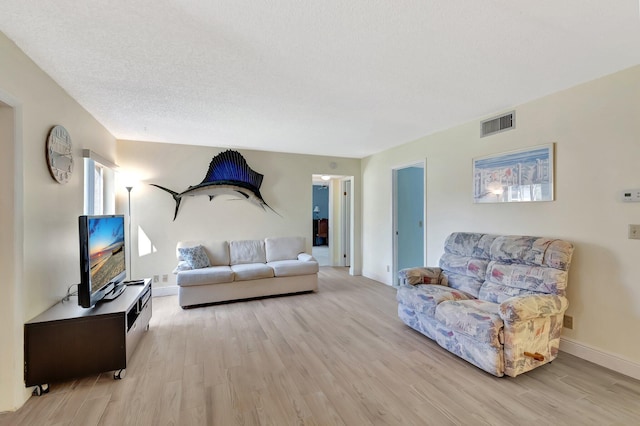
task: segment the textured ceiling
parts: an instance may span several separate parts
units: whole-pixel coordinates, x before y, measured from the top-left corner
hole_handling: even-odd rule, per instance
[[[457,0],[318,0],[199,0],[1,0],[0,5],[0,29],[117,138],[126,139],[355,157],[359,158],[513,106],[640,63],[640,23],[637,0],[487,0],[483,1]]]

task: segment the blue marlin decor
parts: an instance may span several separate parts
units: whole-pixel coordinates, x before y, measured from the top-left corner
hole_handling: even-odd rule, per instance
[[[155,184],[151,185],[170,193],[176,202],[174,222],[177,216],[182,198],[186,196],[207,195],[211,202],[217,195],[238,195],[263,209],[268,208],[276,213],[264,200],[259,190],[264,176],[251,169],[244,158],[238,151],[228,150],[213,157],[210,163],[208,171],[204,179],[200,184],[192,186],[180,193],[171,190]]]

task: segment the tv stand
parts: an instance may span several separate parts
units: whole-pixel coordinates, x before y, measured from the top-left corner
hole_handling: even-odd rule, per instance
[[[34,394],[38,395],[48,392],[48,383],[67,380],[89,375],[112,371],[114,379],[120,379],[124,377],[127,364],[144,333],[148,328],[152,313],[151,280],[146,278],[142,286],[123,286],[122,294],[116,299],[108,303],[102,303],[87,309],[78,306],[76,297],[67,302],[61,302],[24,324],[24,380],[27,387],[36,386]]]

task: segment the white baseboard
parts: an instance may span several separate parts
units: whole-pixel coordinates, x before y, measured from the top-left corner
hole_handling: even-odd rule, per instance
[[[582,343],[577,342],[568,338],[561,337],[560,344],[560,350],[612,370],[631,377],[640,380],[640,363],[628,359],[622,356],[601,350]]]
[[[153,287],[152,292],[153,297],[158,297],[174,295],[178,295],[178,291],[179,287],[177,286],[166,286],[162,287]]]

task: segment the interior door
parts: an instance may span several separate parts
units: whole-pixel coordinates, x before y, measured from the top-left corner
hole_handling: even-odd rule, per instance
[[[397,284],[397,272],[404,268],[424,265],[425,232],[424,227],[425,214],[424,207],[425,203],[424,170],[423,164],[396,169],[394,175],[394,234],[395,239],[394,250],[394,266],[392,283]]]

